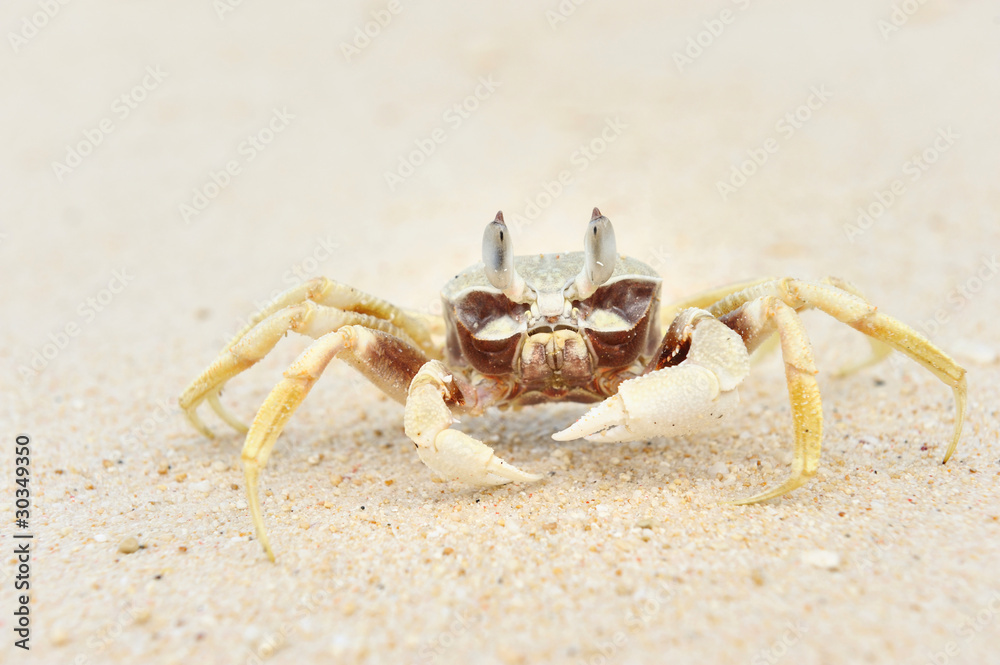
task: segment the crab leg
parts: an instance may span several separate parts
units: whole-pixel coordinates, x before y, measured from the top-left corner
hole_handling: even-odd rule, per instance
[[[693,308],[706,309],[713,304],[732,294],[762,283],[775,280],[771,276],[737,283],[734,283],[704,291],[674,302],[664,305],[660,311],[660,321],[663,329],[667,329],[675,320],[678,314],[683,310]]]
[[[890,355],[893,350],[891,346],[874,337],[866,336],[870,346],[870,353],[868,358],[842,367],[833,373],[838,377],[845,377],[856,372],[879,363]],[[848,281],[834,277],[827,277],[821,281],[851,294],[870,304],[868,300],[859,289]]]
[[[280,433],[333,358],[338,357],[352,365],[388,394],[401,402],[405,398],[407,387],[418,370],[427,360],[423,352],[409,342],[381,331],[358,325],[350,325],[321,336],[302,353],[284,373],[284,377],[271,392],[258,411],[247,435],[241,455],[243,461],[248,502],[257,535],[269,558],[273,561],[274,555],[264,526],[258,492],[259,477]]]
[[[227,348],[239,342],[258,322],[287,307],[309,301],[346,311],[364,314],[387,322],[404,333],[430,358],[441,357],[441,349],[431,340],[431,333],[444,326],[440,318],[400,308],[382,299],[325,277],[318,277],[286,290],[253,316],[248,324],[232,339]]]
[[[490,447],[460,431],[449,429],[455,420],[450,407],[458,407],[470,391],[462,391],[456,379],[443,363],[434,359],[420,368],[409,387],[404,418],[405,433],[414,441],[421,460],[444,479],[461,481],[478,486],[494,486],[512,482],[530,482],[539,480],[542,476],[525,472],[497,457]]]
[[[197,408],[206,399],[220,417],[240,432],[247,432],[247,426],[224,410],[218,398],[219,393],[228,380],[252,366],[267,354],[287,332],[292,331],[316,338],[347,325],[361,325],[404,339],[409,338],[391,323],[373,316],[320,305],[308,300],[299,304],[286,307],[272,314],[255,325],[221,352],[214,362],[192,381],[179,400],[180,405],[195,428],[209,438],[215,437],[197,415]]]
[[[731,502],[738,505],[754,503],[781,496],[805,484],[817,471],[821,450],[823,422],[821,398],[816,378],[817,371],[810,344],[799,317],[793,308],[776,297],[766,296],[751,301],[723,320],[746,339],[748,348],[777,330],[785,366],[787,386],[792,410],[794,430],[794,453],[791,476],[778,487],[749,498]]]
[[[729,296],[709,308],[710,312],[742,335],[751,350],[767,336],[760,333],[767,327],[756,328],[741,322],[743,316],[737,311],[747,303],[757,298],[768,296],[776,297],[797,311],[814,307],[904,354],[919,363],[952,388],[956,405],[956,415],[952,439],[942,462],[948,461],[956,448],[962,431],[966,402],[966,371],[945,353],[924,337],[898,320],[878,312],[876,307],[857,295],[843,288],[844,282],[837,283],[833,280],[823,283],[784,278],[754,286]]]

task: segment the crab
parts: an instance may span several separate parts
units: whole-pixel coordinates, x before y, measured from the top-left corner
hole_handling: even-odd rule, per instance
[[[739,384],[750,374],[750,355],[776,334],[784,362],[794,428],[794,452],[790,476],[776,487],[730,503],[749,504],[779,497],[805,484],[818,470],[824,421],[812,350],[798,313],[814,307],[868,335],[873,346],[870,357],[843,372],[856,370],[883,359],[893,348],[912,358],[953,389],[956,411],[953,434],[942,463],[951,457],[960,439],[966,402],[965,370],[919,333],[871,305],[854,286],[835,277],[813,282],[791,278],[763,278],[711,290],[660,308],[661,277],[644,262],[618,254],[612,223],[595,208],[585,232],[583,252],[514,256],[511,236],[500,211],[486,227],[482,245],[483,261],[461,272],[444,285],[442,317],[402,308],[330,279],[318,278],[289,289],[260,311],[183,393],[179,404],[195,428],[207,437],[213,436],[196,412],[205,400],[226,423],[247,435],[242,452],[248,504],[257,535],[270,561],[275,559],[264,524],[258,492],[259,477],[283,428],[334,358],[345,361],[404,407],[404,430],[422,461],[442,478],[480,486],[535,482],[542,477],[506,462],[484,443],[455,428],[456,415],[481,415],[487,407],[514,408],[555,401],[596,403],[570,426],[553,434],[552,439],[615,442],[685,435],[706,428],[737,409]],[[261,406],[249,428],[223,408],[218,395],[228,381],[264,357],[289,330],[315,339],[287,370]]]

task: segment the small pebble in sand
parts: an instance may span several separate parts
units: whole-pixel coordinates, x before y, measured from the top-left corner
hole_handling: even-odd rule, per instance
[[[335,487],[339,486],[343,481],[343,476],[339,474],[330,474],[330,480],[331,484]]]
[[[130,554],[139,550],[139,541],[134,537],[130,536],[123,539],[119,544],[118,551],[125,554]]]
[[[728,466],[723,462],[717,462],[708,469],[708,474],[714,476],[719,480],[723,479],[729,472]]]
[[[819,568],[823,568],[829,570],[833,570],[839,567],[841,562],[841,557],[838,553],[826,550],[816,549],[806,551],[801,554],[801,559],[802,563]]]

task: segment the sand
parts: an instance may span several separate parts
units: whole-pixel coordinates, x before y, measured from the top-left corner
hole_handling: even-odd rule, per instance
[[[0,332],[3,408],[0,661],[14,663],[952,663],[1000,663],[1000,379],[996,253],[1000,250],[998,8],[987,2],[867,3],[720,2],[697,7],[671,2],[366,3],[343,8],[219,2],[54,4],[11,1],[3,10],[8,49],[0,62],[7,102],[0,109],[0,256],[5,324]],[[402,432],[402,409],[340,363],[334,363],[286,429],[263,476],[265,517],[278,557],[270,564],[252,534],[239,458],[242,437],[204,410],[219,438],[205,440],[180,415],[175,399],[254,310],[279,291],[321,273],[418,310],[437,312],[437,291],[452,274],[479,260],[481,229],[503,208],[519,253],[577,250],[595,204],[615,223],[619,249],[656,267],[667,299],[757,275],[840,276],[857,283],[878,306],[926,334],[968,369],[970,406],[956,457],[941,466],[955,412],[949,388],[903,356],[841,380],[832,371],[867,352],[863,336],[815,311],[802,316],[814,344],[827,422],[821,470],[809,485],[763,506],[733,507],[721,502],[772,487],[790,471],[791,417],[779,355],[763,359],[743,386],[740,413],[699,435],[630,444],[556,443],[548,436],[581,414],[581,406],[557,405],[463,420],[461,427],[544,481],[483,491],[435,480]],[[307,340],[293,335],[226,389],[224,403],[247,421]],[[16,533],[33,532],[30,653],[13,646]],[[15,434],[30,434],[32,502],[29,530],[13,528]]]

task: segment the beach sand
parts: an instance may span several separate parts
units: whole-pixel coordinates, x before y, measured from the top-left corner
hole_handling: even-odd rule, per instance
[[[0,62],[7,102],[0,109],[0,274],[3,286],[3,420],[0,663],[796,663],[1000,663],[1000,336],[997,332],[1000,174],[1000,8],[988,2],[723,2],[700,6],[674,2],[353,3],[349,6],[218,2],[74,3],[7,2],[3,11],[9,49]],[[951,389],[902,355],[841,380],[832,373],[868,352],[862,335],[816,311],[802,315],[815,349],[826,419],[822,467],[810,484],[766,505],[726,505],[784,480],[791,461],[791,414],[779,353],[762,359],[743,386],[739,413],[698,435],[625,444],[552,441],[585,407],[561,404],[466,419],[458,426],[545,480],[484,490],[434,480],[403,433],[403,409],[341,363],[333,363],[288,425],[263,475],[264,515],[278,559],[270,564],[252,532],[239,454],[243,438],[203,408],[217,439],[204,439],[185,422],[176,398],[254,311],[281,290],[322,274],[424,313],[440,312],[439,289],[452,275],[479,260],[483,227],[502,208],[518,253],[577,251],[594,205],[613,220],[620,252],[647,262],[662,275],[664,300],[760,275],[848,278],[880,307],[928,336],[968,369],[969,401],[964,433],[954,459],[942,466],[955,415]],[[291,334],[264,360],[228,385],[222,402],[247,422],[308,340]],[[14,647],[15,533],[32,533],[30,653]],[[28,530],[14,525],[14,441],[17,433],[30,435],[32,503]]]

